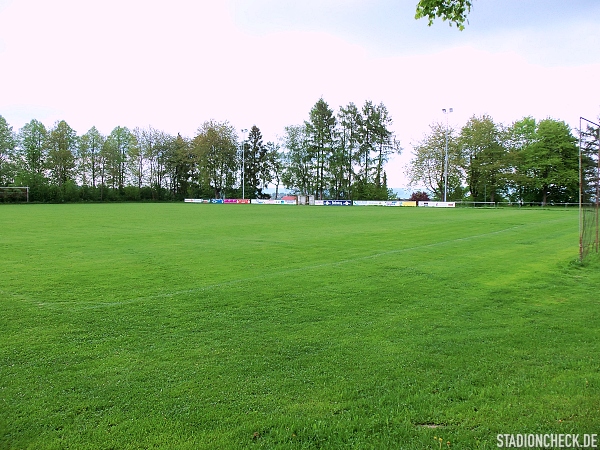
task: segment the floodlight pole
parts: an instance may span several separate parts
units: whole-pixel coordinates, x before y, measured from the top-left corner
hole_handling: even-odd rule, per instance
[[[442,110],[446,117],[445,143],[444,169],[444,194],[443,201],[446,202],[447,200],[447,189],[448,167],[448,114],[453,112],[453,108],[449,108],[448,112],[444,107]]]
[[[243,138],[241,143],[242,151],[242,199],[245,199],[245,148],[244,144],[245,140]],[[248,131],[247,129],[241,129],[242,135]]]

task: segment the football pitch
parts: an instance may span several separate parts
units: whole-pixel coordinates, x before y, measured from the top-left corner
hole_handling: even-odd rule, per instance
[[[0,447],[9,449],[266,448],[339,448],[382,449],[497,448],[497,434],[600,434],[600,264],[595,260],[584,266],[578,265],[578,215],[575,209],[465,209],[227,205],[153,204],[0,205],[0,330]]]

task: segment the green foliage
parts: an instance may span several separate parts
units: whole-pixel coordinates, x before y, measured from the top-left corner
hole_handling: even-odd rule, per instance
[[[56,123],[54,127],[50,132],[48,138],[48,157],[46,162],[50,180],[58,189],[62,193],[54,195],[55,201],[64,201],[64,194],[66,193],[67,183],[74,180],[75,158],[75,154],[78,144],[78,139],[75,132],[64,120]]]
[[[455,448],[494,448],[497,433],[592,433],[597,425],[600,390],[597,291],[600,280],[599,264],[576,265],[577,212],[565,210],[444,210],[420,208],[301,208],[165,204],[56,205],[3,206],[0,217],[3,269],[0,273],[0,430],[0,448],[69,448],[276,448],[434,448],[433,436],[441,436]]]
[[[518,199],[528,202],[540,202],[544,204],[551,202],[577,202],[579,185],[578,165],[579,167],[577,140],[572,134],[570,128],[564,122],[551,119],[546,119],[537,123],[531,118],[526,118],[510,126],[506,133],[507,148],[509,148],[509,163],[514,168],[510,177],[512,187]]]
[[[259,128],[254,125],[249,132],[248,139],[243,141],[243,159],[245,166],[244,175],[245,191],[245,198],[263,198],[262,190],[271,180],[271,169],[275,166],[271,166],[268,156],[273,157],[273,154],[268,155],[268,148],[263,142],[262,134]],[[242,159],[242,154],[239,158]]]
[[[14,160],[14,156],[16,144],[16,138],[12,128],[8,124],[3,116],[0,115],[0,186],[6,186],[12,183],[14,179],[16,171],[16,166]]]
[[[102,150],[105,143],[105,137],[94,127],[87,131],[80,139],[78,151],[78,174],[83,186],[90,185],[95,188],[98,182],[100,176],[101,166],[104,161],[101,157]]]
[[[329,168],[330,158],[333,152],[334,142],[334,129],[336,125],[336,119],[333,112],[322,98],[317,101],[309,113],[310,120],[305,122],[307,142],[311,158],[315,161],[315,194],[317,198],[321,199],[325,198],[326,184],[326,175],[330,172]]]
[[[450,26],[455,25],[461,30],[464,30],[464,25],[467,20],[467,14],[471,11],[472,4],[472,0],[420,0],[417,5],[415,19],[428,18],[428,25],[431,26],[436,18],[442,18],[443,21],[448,21]]]
[[[254,125],[242,150],[235,129],[227,122],[206,121],[193,139],[172,135],[153,128],[131,130],[118,125],[105,137],[94,126],[80,137],[65,121],[57,122],[49,132],[42,123],[33,119],[16,134],[0,115],[0,184],[30,186],[30,200],[36,202],[182,200],[186,198],[242,197],[265,197],[263,190],[267,186],[282,184],[293,192],[314,195],[318,198],[361,199],[389,199],[384,167],[390,156],[402,150],[391,129],[392,119],[385,105],[366,101],[360,109],[351,102],[336,113],[320,98],[309,113],[309,120],[302,125],[286,127],[281,143],[263,143],[261,130]],[[448,127],[448,200],[499,201],[505,199],[539,203],[576,201],[578,187],[576,141],[567,125],[552,118],[537,122],[529,116],[506,127],[496,124],[490,116],[472,117],[458,135],[452,127]],[[414,148],[414,156],[406,172],[412,185],[425,188],[434,199],[444,198],[444,157],[446,127],[438,123],[431,125],[431,131]],[[584,201],[594,197],[597,136],[595,129],[583,130]],[[244,177],[241,169],[245,157]]]
[[[423,186],[438,200],[443,200],[444,184],[444,168],[446,141],[448,138],[448,200],[459,200],[457,194],[461,187],[464,172],[465,160],[454,129],[440,123],[435,123],[430,126],[430,133],[423,138],[418,144],[414,146],[413,157],[407,169],[407,173],[411,185]]]
[[[393,121],[384,104],[375,105],[370,101],[366,101],[361,111],[352,102],[346,107],[340,108],[337,118],[324,100],[320,98],[311,111],[311,121],[305,123],[304,128],[296,127],[288,127],[283,141],[287,163],[282,180],[287,187],[300,193],[313,194],[318,198],[379,199],[387,198],[387,188],[383,187],[384,166],[390,155],[401,151],[400,145],[389,128]]]
[[[479,117],[473,116],[461,130],[459,140],[465,164],[466,179],[473,201],[489,201],[494,202],[499,200],[498,196],[507,191],[508,183],[507,173],[509,170],[507,166],[506,150],[502,142],[501,131],[490,116],[486,115]]]
[[[21,176],[28,175],[36,178],[40,177],[44,178],[46,166],[46,161],[48,153],[48,132],[44,124],[34,119],[27,123],[23,127],[19,132],[18,141],[19,139],[19,156],[22,162],[20,169]]]
[[[197,134],[192,143],[192,149],[198,165],[198,182],[211,190],[211,198],[223,198],[227,192],[232,190],[236,182],[236,177],[240,163],[237,148],[235,129],[227,122],[206,121],[198,130]]]

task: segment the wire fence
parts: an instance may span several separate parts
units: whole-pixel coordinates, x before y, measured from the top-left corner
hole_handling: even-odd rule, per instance
[[[510,202],[506,201],[498,202],[487,202],[465,201],[455,201],[456,207],[483,208],[578,208],[579,203],[571,202],[558,203],[554,202],[549,202],[545,203],[539,202]]]

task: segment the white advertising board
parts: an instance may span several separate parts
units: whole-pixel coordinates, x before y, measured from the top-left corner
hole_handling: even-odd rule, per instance
[[[295,205],[297,204],[296,200],[285,200],[265,199],[252,199],[250,204],[260,204],[281,205]]]
[[[449,208],[454,208],[455,206],[455,202],[447,202],[427,201],[419,201],[418,204],[419,207],[428,207]]]

